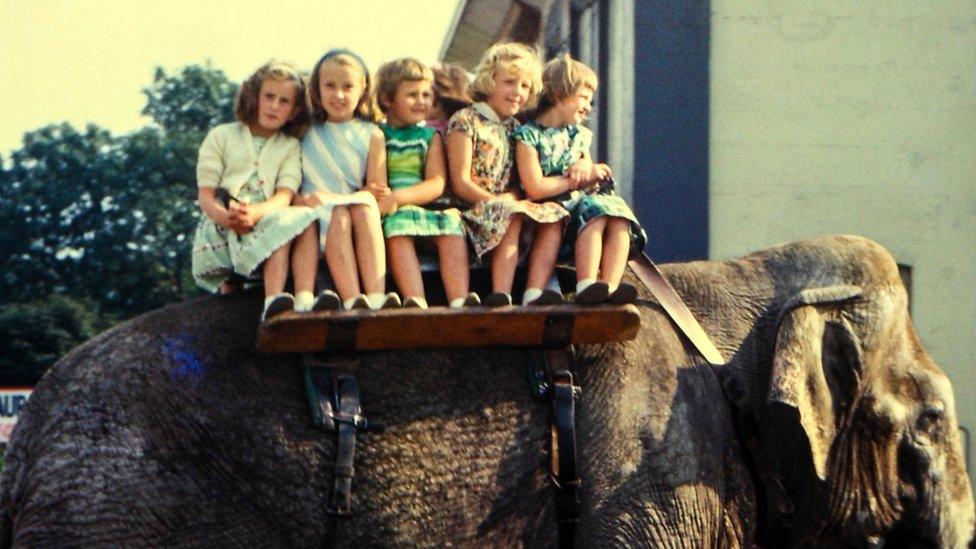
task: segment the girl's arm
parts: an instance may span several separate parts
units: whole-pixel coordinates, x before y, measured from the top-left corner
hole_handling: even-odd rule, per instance
[[[367,165],[365,185],[365,189],[373,194],[381,214],[390,213],[396,209],[396,203],[393,198],[388,184],[387,163],[385,136],[380,128],[376,126],[371,135],[367,157]]]
[[[242,227],[246,229],[251,229],[267,214],[280,209],[287,207],[291,204],[294,192],[287,188],[277,188],[273,197],[263,202],[252,204],[239,204],[235,203],[231,205],[231,210],[232,214],[239,222]]]
[[[393,191],[392,195],[397,205],[421,205],[426,204],[440,197],[444,193],[446,167],[443,142],[439,134],[435,133],[428,148],[425,166],[425,180],[410,187],[404,189]]]
[[[571,178],[563,176],[544,176],[540,165],[538,153],[534,147],[520,141],[516,141],[516,162],[522,185],[528,197],[533,200],[540,200],[577,189],[577,185]]]
[[[212,187],[198,187],[198,203],[202,211],[211,219],[216,223],[227,228],[232,228],[231,212],[216,199],[216,188]]]
[[[495,198],[495,196],[475,183],[471,177],[473,144],[470,137],[463,132],[456,131],[448,134],[447,139],[447,153],[451,184],[453,192],[462,199],[473,204],[478,202]]]

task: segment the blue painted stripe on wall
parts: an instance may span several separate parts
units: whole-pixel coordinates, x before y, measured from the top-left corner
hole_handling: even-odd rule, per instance
[[[648,234],[647,252],[656,261],[678,261],[707,258],[708,252],[708,182],[710,5],[708,0],[675,2],[664,0],[635,0],[635,105],[634,208]]]

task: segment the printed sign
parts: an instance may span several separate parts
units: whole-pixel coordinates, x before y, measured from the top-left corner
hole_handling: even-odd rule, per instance
[[[32,389],[26,388],[0,388],[0,444],[7,444],[22,408],[32,393]]]

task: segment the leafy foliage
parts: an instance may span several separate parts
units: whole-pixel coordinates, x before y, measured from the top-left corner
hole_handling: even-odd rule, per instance
[[[151,116],[155,123],[128,135],[117,137],[91,124],[82,132],[67,124],[51,125],[25,134],[22,148],[13,152],[7,168],[0,169],[0,183],[7,192],[0,195],[0,304],[9,323],[20,315],[29,320],[37,340],[20,340],[5,366],[34,368],[51,363],[72,345],[92,335],[84,326],[101,327],[183,298],[195,291],[190,273],[190,249],[197,218],[195,172],[196,151],[208,128],[231,119],[236,86],[220,71],[207,66],[191,66],[172,76],[158,68],[152,86],[143,90],[148,100],[143,113]],[[77,308],[91,308],[92,318],[69,329],[61,324],[77,316]]]
[[[51,296],[45,300],[0,306],[0,385],[19,385],[32,383],[55,361],[75,346],[94,335],[96,320],[91,310],[79,301],[59,296]]]

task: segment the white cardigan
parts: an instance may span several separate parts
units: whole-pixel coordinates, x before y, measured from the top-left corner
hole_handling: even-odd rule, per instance
[[[270,199],[278,188],[285,188],[296,192],[301,182],[301,149],[299,139],[276,132],[264,145],[259,155],[255,155],[251,132],[247,126],[239,122],[217,125],[208,133],[199,150],[197,169],[198,187],[224,188],[234,196],[256,171],[265,199]]]

